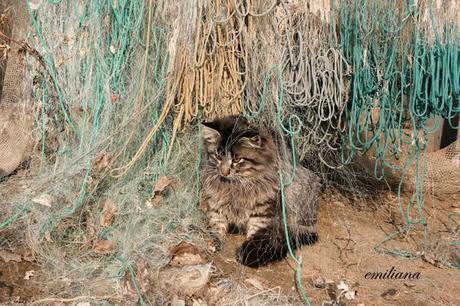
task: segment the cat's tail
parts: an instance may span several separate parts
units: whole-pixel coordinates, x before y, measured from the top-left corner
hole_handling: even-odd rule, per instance
[[[244,242],[241,247],[238,248],[237,253],[237,260],[244,265],[255,268],[266,265],[272,262],[279,261],[286,257],[288,250],[288,246],[284,231],[284,230],[274,232],[269,230],[264,230],[256,234]],[[290,247],[294,250],[306,244],[314,244],[318,239],[317,231],[306,231],[304,232],[290,233]]]

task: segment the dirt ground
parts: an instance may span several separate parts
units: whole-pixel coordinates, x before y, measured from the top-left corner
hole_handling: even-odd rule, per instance
[[[422,259],[410,259],[381,254],[374,250],[375,246],[402,224],[396,199],[393,195],[389,195],[371,205],[345,203],[339,200],[323,199],[320,206],[318,229],[320,241],[312,246],[307,246],[295,252],[302,262],[301,275],[305,290],[313,305],[460,305],[460,270],[445,268],[437,259],[437,252],[443,252],[448,259],[460,265],[460,251],[458,247],[443,247],[442,242],[447,242],[460,237],[453,237],[448,227],[447,214],[460,207],[459,195],[441,200],[428,197],[425,212],[430,229],[430,238],[426,243],[429,250],[431,245],[434,252],[425,254]],[[24,247],[10,245],[2,240],[0,246],[0,305],[27,304],[41,298],[46,298],[46,284],[40,284],[40,268]],[[235,250],[244,237],[232,235],[223,250],[214,256],[214,264],[221,275],[235,280],[246,288],[257,287],[260,293],[268,292],[296,296],[293,262],[290,258],[259,269],[246,268],[237,263],[234,258]],[[396,272],[420,273],[420,279],[365,279],[367,272],[384,272],[393,267]],[[388,247],[413,249],[416,243],[421,237],[419,231],[389,242]],[[10,179],[0,184],[0,198],[15,185],[15,179]],[[348,298],[336,287],[342,282],[348,287]],[[239,305],[241,301],[235,301],[234,305]]]
[[[399,215],[396,199],[389,195],[381,205],[376,204],[371,207],[356,207],[337,201],[322,201],[319,216],[318,231],[320,235],[320,241],[312,246],[307,246],[296,252],[296,256],[303,260],[302,277],[305,289],[314,305],[332,305],[340,293],[336,286],[342,281],[349,286],[350,291],[355,292],[355,298],[350,300],[342,299],[348,305],[460,305],[460,270],[443,268],[435,259],[436,254],[427,253],[422,259],[409,259],[402,257],[396,257],[377,253],[374,249],[388,234],[394,232],[398,224]],[[235,243],[228,246],[218,260],[219,266],[227,273],[242,281],[256,277],[261,282],[265,284],[266,288],[276,290],[280,288],[282,292],[287,293],[294,290],[294,278],[293,261],[289,260],[277,263],[265,268],[253,269],[243,267],[232,261],[231,258],[240,239],[236,237],[231,240]],[[445,227],[448,213],[459,206],[459,200],[452,197],[452,201],[440,201],[429,198],[426,212],[433,237],[447,240],[452,238]],[[420,273],[420,279],[366,279],[365,274],[369,272],[385,272],[393,267],[396,272]],[[414,234],[395,241],[390,245],[395,248],[407,248],[420,235]],[[460,251],[458,247],[449,249],[448,258],[460,264]]]

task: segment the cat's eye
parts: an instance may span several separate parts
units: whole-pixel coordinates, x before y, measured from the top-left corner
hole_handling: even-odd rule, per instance
[[[233,159],[233,162],[236,163],[240,163],[244,161],[243,158],[242,158],[237,157]]]

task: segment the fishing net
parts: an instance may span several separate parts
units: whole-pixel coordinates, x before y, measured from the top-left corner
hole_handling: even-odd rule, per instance
[[[441,118],[447,119],[451,126],[459,112],[460,80],[458,10],[429,1],[411,1],[343,0],[339,2],[238,0],[138,1],[125,0],[83,1],[36,0],[14,5],[16,10],[25,14],[16,23],[26,25],[25,35],[11,34],[25,55],[22,61],[3,88],[4,98],[8,87],[22,90],[6,96],[22,97],[12,104],[23,105],[33,124],[23,130],[32,131],[35,146],[30,161],[31,175],[23,180],[24,191],[7,199],[7,210],[0,212],[1,245],[25,241],[33,250],[45,269],[48,294],[59,296],[64,292],[102,297],[126,290],[126,279],[131,280],[140,303],[166,302],[169,292],[159,289],[146,295],[135,272],[140,257],[158,271],[170,261],[170,247],[183,240],[194,241],[200,248],[207,249],[208,234],[202,230],[203,220],[198,207],[200,149],[200,120],[241,113],[271,130],[281,146],[291,148],[281,156],[295,159],[321,176],[325,185],[340,188],[353,195],[375,191],[375,187],[394,173],[414,189],[408,211],[401,211],[409,231],[420,225],[427,239],[428,231],[423,214],[424,179],[458,192],[455,181],[458,176],[458,145],[454,144],[442,151],[426,155],[427,137],[440,126]],[[0,152],[23,149],[9,138],[0,138]],[[390,251],[381,247],[377,251],[416,258],[416,252]],[[30,155],[25,154],[4,172],[8,174]],[[300,289],[300,261],[292,255],[297,266],[297,281]],[[428,118],[437,118],[434,129],[427,125]],[[107,211],[116,216],[105,223]],[[443,167],[433,166],[442,156]],[[0,106],[12,105],[2,98]],[[158,190],[158,182],[169,182]],[[234,293],[242,290],[232,285]]]

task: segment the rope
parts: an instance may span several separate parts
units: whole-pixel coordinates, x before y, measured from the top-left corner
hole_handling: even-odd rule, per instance
[[[402,172],[401,181],[397,194],[401,215],[405,223],[404,229],[391,234],[375,247],[379,252],[406,257],[416,257],[406,250],[391,250],[383,248],[384,243],[415,229],[417,225],[422,225],[425,241],[428,236],[428,225],[423,214],[423,180],[426,171],[427,137],[438,129],[441,124],[437,124],[432,128],[427,128],[427,119],[437,117],[445,117],[453,128],[453,118],[459,115],[460,107],[454,103],[460,99],[458,87],[460,66],[458,59],[459,49],[457,39],[457,27],[445,22],[442,35],[437,29],[432,5],[432,1],[428,1],[429,23],[434,40],[432,44],[428,43],[428,30],[424,29],[420,17],[422,9],[411,1],[406,2],[369,0],[359,1],[348,0],[339,2],[338,8],[333,2],[334,21],[340,17],[343,22],[339,24],[340,44],[336,42],[353,71],[349,107],[345,110],[348,126],[347,132],[343,134],[340,147],[343,164],[350,163],[355,155],[371,150],[375,160],[374,176],[382,180],[385,176],[385,169]],[[415,167],[415,190],[413,195],[405,206],[401,197],[401,186],[411,166]],[[404,147],[409,151],[404,157],[406,161],[401,164],[397,162],[403,157],[401,153]],[[416,210],[417,218],[410,218],[412,210]]]

